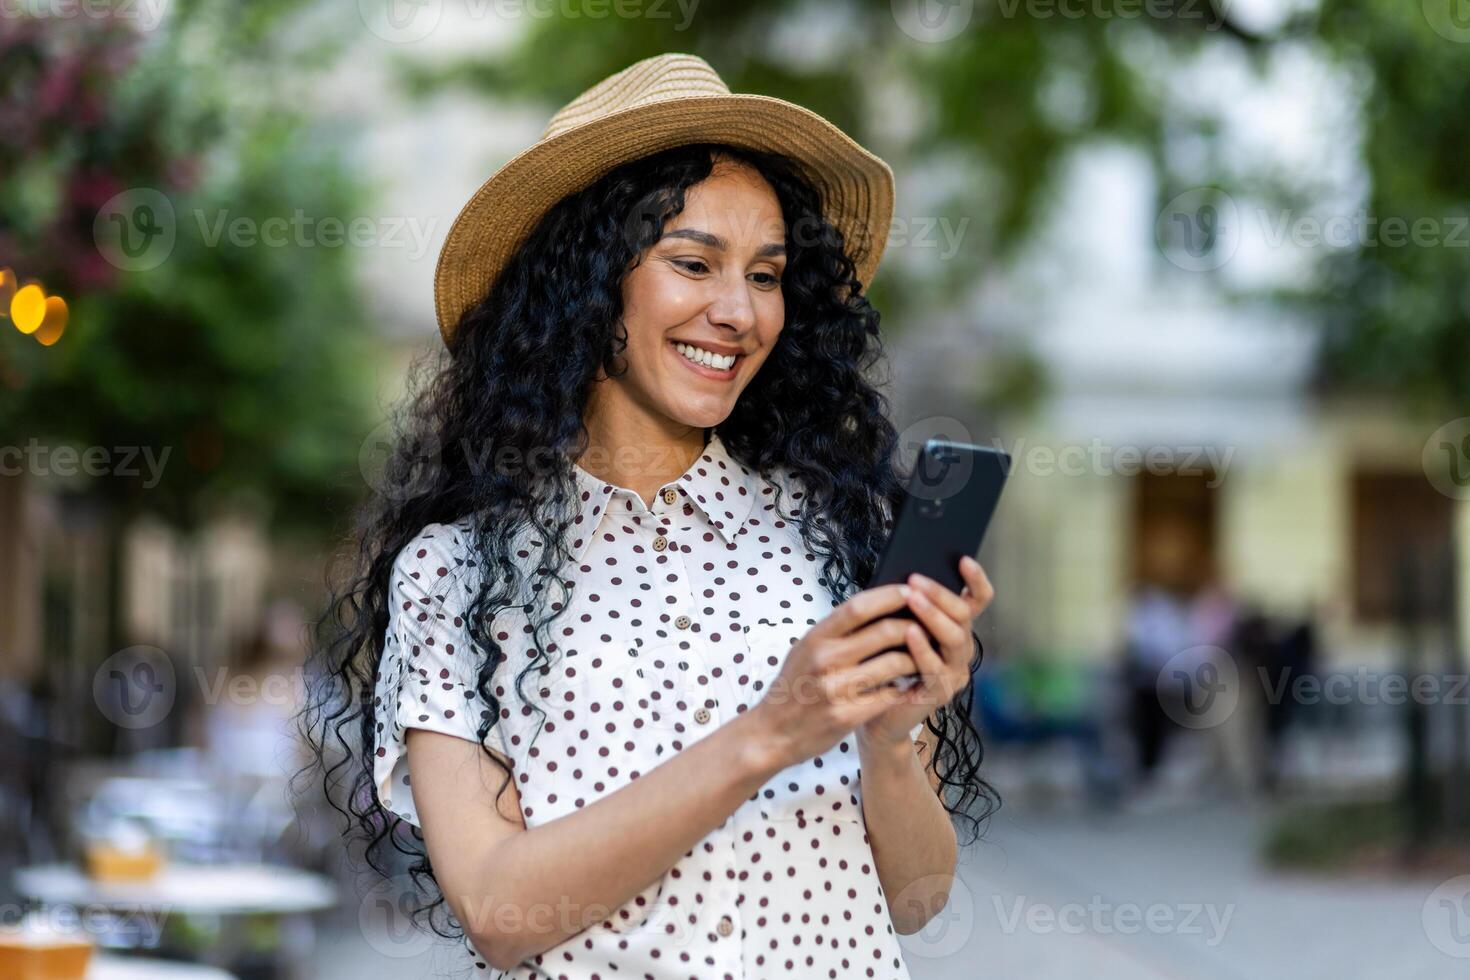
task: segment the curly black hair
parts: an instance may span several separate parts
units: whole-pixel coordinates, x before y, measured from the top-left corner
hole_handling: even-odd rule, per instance
[[[430,914],[445,905],[419,829],[379,807],[374,788],[375,685],[389,620],[389,577],[397,555],[426,525],[469,518],[476,565],[482,571],[467,618],[479,661],[477,688],[487,706],[478,731],[483,742],[501,710],[490,679],[506,656],[490,628],[498,611],[519,605],[530,614],[537,656],[516,679],[517,686],[545,661],[544,630],[566,604],[567,520],[577,493],[571,465],[589,446],[583,415],[600,368],[613,377],[622,369],[622,280],[683,209],[686,192],[708,177],[720,155],[749,164],[772,186],[786,222],[788,262],[782,278],[786,320],[771,354],[716,431],[731,454],[759,473],[783,466],[798,478],[811,500],[792,520],[810,551],[822,560],[823,582],[838,601],[848,598],[871,573],[904,490],[894,460],[899,436],[887,416],[888,402],[867,377],[884,359],[877,312],[864,296],[840,233],[823,218],[819,194],[792,159],[721,144],[679,146],[620,166],[550,208],[481,300],[464,314],[447,349],[415,365],[381,486],[357,517],[355,554],[343,556],[351,568],[315,625],[308,703],[297,723],[316,760],[303,774],[318,782],[372,869],[387,878],[404,862],[423,902],[416,909],[447,939],[463,935],[453,918]],[[973,843],[1000,800],[980,774],[984,748],[971,718],[973,681],[926,723],[939,742],[933,758],[947,812],[970,829],[964,844]],[[510,552],[518,533],[530,528],[546,545],[534,570]],[[545,459],[537,468],[488,466],[487,458],[508,449],[517,459]]]

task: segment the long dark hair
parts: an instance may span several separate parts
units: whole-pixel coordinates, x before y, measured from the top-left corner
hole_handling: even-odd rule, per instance
[[[835,599],[846,599],[870,573],[885,537],[883,506],[896,507],[903,490],[893,461],[898,436],[887,416],[888,402],[866,377],[883,359],[878,312],[866,301],[840,234],[822,216],[819,195],[791,159],[710,143],[670,149],[618,167],[581,192],[565,197],[546,214],[485,295],[459,322],[450,349],[416,365],[380,492],[360,512],[350,570],[317,623],[309,700],[300,722],[328,799],[346,821],[349,839],[363,844],[370,867],[387,877],[406,855],[426,913],[444,903],[418,829],[378,807],[373,783],[374,687],[389,620],[389,575],[398,552],[427,524],[469,518],[476,565],[482,572],[468,614],[479,658],[477,688],[489,708],[479,726],[482,742],[499,718],[491,677],[506,655],[489,628],[499,610],[529,601],[538,658],[517,677],[518,686],[546,654],[543,630],[565,602],[566,523],[576,491],[570,465],[588,446],[583,414],[599,368],[616,376],[627,338],[621,332],[623,277],[683,209],[686,192],[711,174],[716,152],[753,166],[773,187],[787,226],[788,264],[782,280],[786,317],[777,345],[717,432],[731,454],[760,473],[783,466],[800,480],[811,502],[793,519]],[[972,683],[928,723],[940,746],[932,763],[942,782],[945,808],[976,837],[1000,801],[979,774],[984,749],[970,717]],[[546,544],[532,570],[510,553],[518,532],[530,529]],[[537,468],[488,466],[486,460],[507,449],[519,460],[543,459]],[[442,936],[459,936],[454,924],[429,916]]]

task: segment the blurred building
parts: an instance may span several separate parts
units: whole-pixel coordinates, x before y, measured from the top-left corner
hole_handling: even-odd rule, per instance
[[[1142,153],[1102,144],[1075,159],[1049,224],[1021,260],[986,277],[961,311],[926,313],[924,325],[891,331],[899,425],[952,416],[977,440],[996,442],[1016,457],[1017,469],[983,556],[1001,588],[991,620],[1010,648],[1093,662],[1115,651],[1130,587],[1156,576],[1152,556],[1173,549],[1200,582],[1212,576],[1239,596],[1285,616],[1320,615],[1329,653],[1350,662],[1381,662],[1393,651],[1394,562],[1404,546],[1426,552],[1450,541],[1459,583],[1470,582],[1470,508],[1431,487],[1420,464],[1426,428],[1391,405],[1319,392],[1314,383],[1315,331],[1271,304],[1230,302],[1226,288],[1276,283],[1305,269],[1303,255],[1268,242],[1240,200],[1243,230],[1221,269],[1198,269],[1172,259],[1159,234],[1158,180]],[[384,336],[380,402],[395,400],[412,357],[438,348],[430,301],[436,253],[461,202],[496,168],[538,137],[553,107],[501,106],[461,92],[414,100],[397,84],[396,61],[379,56],[390,40],[362,33],[363,56],[339,59],[328,84],[317,88],[324,138],[352,144],[382,217],[402,219],[410,229],[391,246],[361,250],[361,274]],[[229,522],[188,544],[158,525],[132,529],[126,562],[128,623],[138,636],[221,651],[239,624],[257,614],[274,561],[256,530]],[[46,643],[97,648],[84,605],[99,602],[99,528],[84,514],[62,514],[60,499],[0,480],[0,663],[15,666],[40,655],[42,633],[60,631]],[[1025,413],[977,408],[999,338],[1036,358],[1048,385],[1041,406]],[[493,50],[514,40],[515,25],[449,6],[441,16],[468,18],[392,50],[407,60]],[[1312,86],[1265,81],[1274,102],[1268,128],[1311,109]],[[899,212],[912,218],[926,213],[928,179],[899,171]],[[884,269],[892,276],[943,256],[891,242]],[[1335,145],[1333,132],[1298,139]],[[1470,633],[1462,601],[1460,633]],[[1241,147],[1261,137],[1242,131]],[[1317,113],[1336,125],[1342,114]]]
[[[1436,490],[1423,468],[1424,444],[1441,422],[1412,418],[1400,405],[1323,386],[1317,372],[1318,331],[1270,300],[1241,301],[1230,291],[1299,282],[1310,271],[1311,250],[1269,239],[1268,213],[1237,200],[1226,253],[1203,266],[1169,241],[1170,205],[1160,211],[1157,176],[1143,153],[1101,145],[1075,159],[1053,209],[1054,218],[1020,260],[977,283],[966,313],[928,318],[891,344],[901,425],[936,417],[959,419],[975,438],[1011,452],[1016,468],[982,555],[999,589],[989,617],[1004,650],[1075,662],[1100,663],[1118,652],[1130,589],[1143,582],[1170,582],[1187,589],[1215,580],[1236,598],[1276,617],[1317,620],[1328,664],[1392,669],[1404,646],[1399,625],[1406,584],[1425,602],[1455,605],[1460,643],[1470,636],[1470,504]],[[1027,350],[1045,380],[1040,404],[1022,411],[976,408],[1000,353]],[[901,249],[892,262],[937,261],[933,254],[918,260]],[[1402,578],[1405,559],[1417,569],[1418,585]]]
[[[5,569],[0,595],[0,677],[25,680],[46,665],[97,665],[109,655],[107,627],[111,588],[115,574],[123,634],[133,643],[145,643],[189,656],[204,665],[219,663],[256,622],[274,574],[292,568],[292,555],[275,551],[261,528],[243,516],[225,516],[190,536],[146,516],[124,531],[117,569],[109,568],[109,519],[84,499],[43,478],[22,476],[0,480],[0,566]]]

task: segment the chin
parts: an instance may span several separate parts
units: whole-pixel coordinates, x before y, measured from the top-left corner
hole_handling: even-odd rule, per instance
[[[727,410],[714,413],[689,414],[679,417],[679,421],[688,426],[707,429],[716,427],[724,422],[731,415]]]
[[[668,416],[682,424],[692,427],[711,428],[718,425],[728,418],[733,408],[733,404],[726,404],[722,401],[718,404],[698,404],[698,399],[692,399],[677,405],[666,406],[665,411]]]

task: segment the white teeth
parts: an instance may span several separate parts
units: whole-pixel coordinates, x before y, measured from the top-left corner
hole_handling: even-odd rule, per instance
[[[684,356],[690,360],[717,370],[727,370],[735,363],[736,355],[721,355],[683,343],[676,342],[674,346]]]

